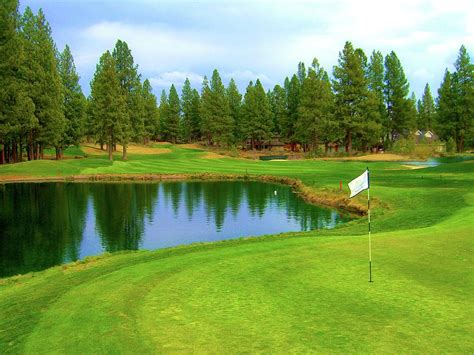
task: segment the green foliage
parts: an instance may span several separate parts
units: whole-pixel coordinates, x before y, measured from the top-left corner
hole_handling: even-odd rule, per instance
[[[192,132],[194,131],[193,126],[193,93],[190,82],[187,77],[182,88],[181,101],[182,117],[180,131],[180,135],[184,142],[190,142],[192,138]]]
[[[180,112],[181,114],[181,107],[179,97],[176,89],[174,85],[172,85],[169,92],[168,101],[168,105],[167,124],[166,122],[167,129],[168,139],[174,143],[178,140],[179,134],[179,130],[181,117]]]
[[[226,95],[226,91],[216,68],[212,75],[210,87],[207,82],[207,78],[204,79],[201,98],[201,108],[200,112],[201,120],[201,131],[203,136],[209,144],[217,143],[219,145],[223,145],[227,146],[231,144],[233,140],[234,122],[230,112],[229,102]]]
[[[382,138],[387,137],[389,131],[390,125],[388,120],[387,113],[384,101],[384,57],[380,51],[373,51],[368,66],[367,74],[369,90],[374,94],[374,104],[377,106],[380,119],[380,122],[382,126],[382,130],[381,134]]]
[[[328,76],[325,70],[319,66],[316,58],[313,62],[313,67],[309,68],[308,75],[303,82],[301,90],[298,111],[298,120],[296,123],[296,134],[301,142],[309,145],[312,152],[316,152],[319,148],[318,143],[323,142],[329,143],[334,138],[333,133],[329,130],[335,128],[335,123],[333,114],[334,110],[334,99]]]
[[[456,152],[456,143],[453,137],[449,137],[447,141],[446,142],[446,152],[451,154]]]
[[[116,64],[115,60],[108,50],[101,57],[97,66],[91,86],[90,105],[90,111],[93,117],[93,121],[94,131],[99,142],[107,144],[109,156],[109,160],[113,159],[112,153],[114,145],[118,142],[124,142],[128,134],[129,122],[126,99],[119,80],[116,70]]]
[[[436,118],[436,109],[429,85],[430,84],[426,84],[422,98],[422,99],[419,103],[418,114],[419,112],[419,119],[417,124],[417,128],[421,130],[434,130],[434,122]]]
[[[346,42],[343,51],[339,53],[338,66],[334,66],[333,77],[334,75],[333,86],[336,96],[336,117],[345,133],[344,142],[348,151],[352,152],[353,139],[356,134],[362,135],[366,137],[370,137],[371,132],[366,131],[370,126],[375,128],[379,119],[377,103],[375,94],[369,92],[368,85],[368,81],[365,70],[365,64],[366,58],[363,54],[362,50],[355,50],[350,42]]]
[[[144,138],[146,143],[151,139],[157,137],[159,128],[159,113],[157,105],[157,100],[156,96],[152,92],[152,88],[150,83],[148,79],[146,79],[143,84],[141,93],[143,102],[144,116]]]
[[[38,121],[38,126],[31,131],[31,141],[36,141],[44,147],[51,146],[57,146],[61,141],[66,124],[63,112],[63,89],[60,76],[58,70],[57,60],[55,54],[55,45],[51,36],[51,29],[41,9],[34,15],[30,8],[27,6],[21,20],[21,35],[25,58],[24,64],[27,81],[27,88],[28,94],[33,102],[35,107],[34,114]]]
[[[251,140],[252,144],[252,150],[256,145],[272,139],[273,123],[270,104],[267,96],[260,81],[258,78],[254,86],[251,81],[249,84],[246,91],[242,108],[242,134],[245,139]]]
[[[415,150],[415,142],[413,139],[407,138],[400,138],[394,142],[392,146],[391,151],[397,154],[403,154],[408,155],[412,154]]]
[[[60,143],[64,148],[71,145],[78,145],[83,134],[83,127],[85,123],[86,107],[87,103],[79,83],[79,75],[77,74],[72,54],[68,45],[66,45],[62,53],[60,53],[58,63],[58,70],[62,81],[63,89],[63,102],[64,116],[66,120],[66,127],[63,134],[63,138]]]
[[[229,103],[229,108],[230,116],[234,124],[234,130],[233,134],[234,138],[234,141],[242,141],[242,131],[241,116],[242,100],[242,96],[238,90],[237,85],[232,77],[226,90],[226,96]]]
[[[470,142],[474,141],[474,67],[465,47],[461,46],[458,57],[455,63],[456,72],[450,73],[447,69],[442,83],[438,91],[438,95],[437,106],[438,110],[437,121],[437,131],[441,138],[446,140],[452,137],[456,143],[456,150],[461,153],[464,149],[466,141]]]
[[[416,125],[416,114],[412,109],[413,103],[408,99],[409,89],[409,85],[400,62],[396,54],[392,51],[385,59],[385,86],[384,93],[389,123],[389,127],[391,138],[393,140],[400,136],[407,137]]]
[[[18,0],[6,0],[0,3],[0,117],[0,151],[3,151],[5,146],[11,143],[19,140],[38,125],[38,121],[34,114],[34,106],[33,102],[29,96],[27,82],[25,79],[25,73],[27,69],[25,62],[25,53],[22,39],[18,33],[19,25]]]
[[[287,102],[288,114],[285,118],[285,115],[281,116],[286,120],[281,123],[281,131],[283,135],[287,140],[291,141],[295,141],[295,126],[298,119],[298,109],[300,97],[301,84],[297,76],[293,75],[290,81],[286,82],[287,86],[285,87],[287,90]]]
[[[280,85],[275,85],[275,86],[269,97],[273,119],[273,123],[274,131],[277,135],[282,136],[282,128],[285,123],[288,119],[287,96],[284,89]]]
[[[126,147],[131,139],[136,142],[142,142],[145,135],[144,118],[144,107],[141,92],[142,88],[138,71],[138,66],[134,64],[134,60],[130,49],[125,41],[118,40],[113,50],[112,55],[115,60],[116,66],[116,70],[123,96],[125,97],[127,110],[127,116],[122,126],[121,142],[124,148],[124,158],[126,158]]]

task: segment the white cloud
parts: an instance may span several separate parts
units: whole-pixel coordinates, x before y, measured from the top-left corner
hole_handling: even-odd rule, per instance
[[[113,48],[117,39],[125,40],[131,49],[136,63],[144,77],[150,77],[156,93],[157,88],[168,88],[173,83],[179,87],[188,76],[193,86],[199,89],[204,75],[210,77],[214,68],[218,68],[225,84],[233,76],[242,92],[249,80],[260,79],[267,89],[295,73],[299,60],[309,64],[315,56],[330,74],[347,39],[364,50],[368,56],[374,48],[385,54],[394,49],[401,60],[413,89],[419,93],[428,80],[433,88],[438,86],[446,67],[452,64],[462,43],[472,50],[474,39],[474,0],[407,0],[393,1],[371,0],[323,0],[287,2],[266,0],[257,2],[249,1],[226,3],[208,1],[190,2],[164,2],[171,13],[157,14],[154,22],[145,21],[122,14],[106,17],[114,20],[91,24],[79,31],[74,43],[76,64],[80,73],[86,73],[84,80],[89,80],[100,56],[105,50]],[[142,0],[140,6],[153,8],[154,1]],[[129,0],[130,6],[137,5]]]
[[[148,71],[159,71],[176,69],[184,64],[188,65],[195,60],[200,60],[219,54],[219,47],[208,40],[197,34],[184,30],[173,28],[159,23],[137,25],[119,22],[101,22],[88,27],[80,35],[83,42],[82,51],[86,53],[79,57],[88,62],[94,57],[98,60],[99,56],[107,49],[111,50],[118,39],[124,40],[132,51],[136,63]]]
[[[185,72],[173,71],[171,72],[166,72],[161,74],[157,76],[154,76],[149,79],[152,86],[156,89],[160,88],[163,89],[168,89],[173,83],[177,87],[182,87],[187,77],[190,80],[191,86],[199,88],[202,83],[204,78],[200,75],[195,73],[189,72]]]

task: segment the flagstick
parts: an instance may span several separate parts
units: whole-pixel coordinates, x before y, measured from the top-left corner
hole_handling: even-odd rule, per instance
[[[367,167],[368,177],[368,182],[369,180],[368,189],[368,222],[369,250],[369,282],[372,282],[372,269],[371,265],[372,261],[371,242],[371,223],[370,204],[370,177],[369,170]]]

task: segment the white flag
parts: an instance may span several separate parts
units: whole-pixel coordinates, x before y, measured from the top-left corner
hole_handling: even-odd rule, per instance
[[[367,169],[363,174],[349,182],[348,186],[349,186],[351,193],[351,194],[349,198],[351,198],[355,196],[361,192],[369,188],[369,173]]]

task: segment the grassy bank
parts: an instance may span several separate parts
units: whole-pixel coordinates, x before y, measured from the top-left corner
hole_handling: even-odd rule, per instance
[[[101,257],[24,276],[0,280],[0,352],[167,352],[172,351],[203,352],[253,351],[396,352],[474,352],[473,306],[474,196],[474,163],[470,161],[442,165],[435,168],[408,170],[393,162],[287,161],[281,162],[264,162],[215,157],[196,149],[159,145],[160,154],[131,154],[128,162],[109,162],[100,154],[81,159],[58,161],[38,161],[0,167],[0,179],[13,179],[81,175],[122,174],[231,174],[256,176],[269,175],[300,180],[304,185],[299,188],[334,196],[347,196],[346,183],[369,166],[372,176],[371,194],[376,202],[373,216],[374,284],[367,283],[367,221],[363,218],[333,230],[198,245],[151,252],[135,252]],[[345,191],[339,193],[339,183],[342,179]],[[363,206],[365,195],[356,199]]]

